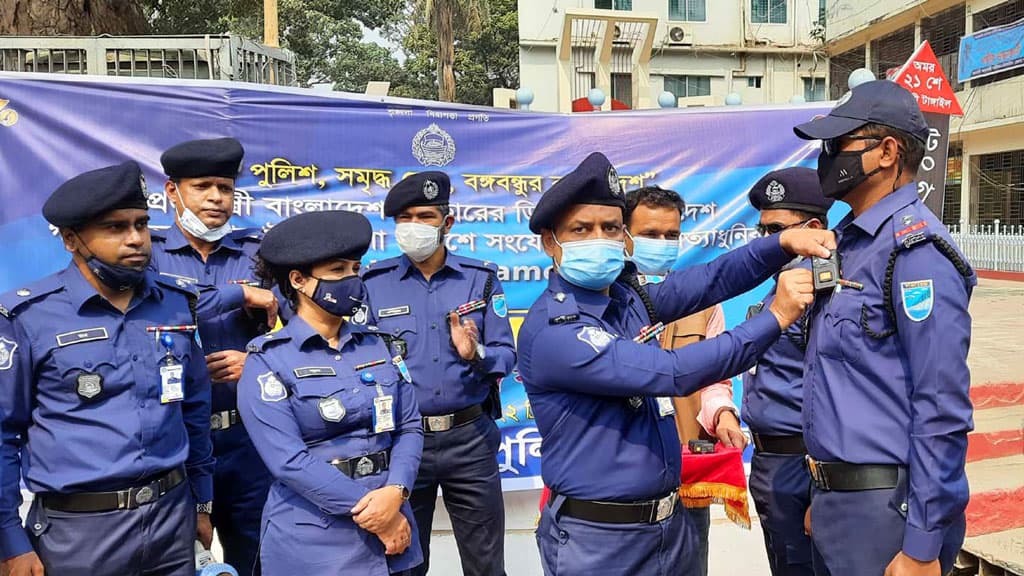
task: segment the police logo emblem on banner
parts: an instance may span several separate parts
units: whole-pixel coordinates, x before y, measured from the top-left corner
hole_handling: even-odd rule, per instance
[[[437,183],[432,180],[426,180],[423,185],[423,193],[424,197],[428,200],[432,200],[438,197],[439,191],[439,187]]]
[[[593,348],[595,352],[599,352],[605,348],[611,343],[613,339],[612,335],[597,327],[588,326],[579,330],[576,337],[581,341],[587,344]]]
[[[101,375],[96,373],[81,372],[76,379],[77,385],[76,391],[78,395],[84,399],[91,399],[99,395],[102,391],[103,379]]]
[[[12,341],[0,336],[0,370],[9,370],[13,365],[14,354],[18,346],[16,342]]]
[[[497,316],[503,318],[507,316],[508,312],[507,303],[505,294],[497,294],[492,297],[492,309]]]
[[[322,418],[326,421],[335,422],[340,422],[346,414],[346,409],[338,399],[334,398],[324,398],[318,401],[318,409]]]
[[[261,389],[261,400],[269,402],[275,402],[283,400],[287,397],[287,391],[282,382],[281,382],[272,371],[258,376],[257,379]]]
[[[456,148],[453,138],[436,124],[432,123],[426,128],[419,131],[414,137],[412,143],[412,154],[423,166],[433,166],[442,167],[452,162],[455,158]]]
[[[619,196],[621,193],[621,184],[616,170],[614,167],[610,167],[607,176],[607,181],[610,191],[613,196]]]
[[[932,311],[934,302],[934,294],[933,281],[930,279],[921,281],[903,282],[900,285],[904,311],[908,318],[915,322],[919,322],[923,321],[929,317]]]
[[[773,202],[781,202],[785,197],[785,187],[776,180],[772,180],[766,187],[766,196],[769,201]]]

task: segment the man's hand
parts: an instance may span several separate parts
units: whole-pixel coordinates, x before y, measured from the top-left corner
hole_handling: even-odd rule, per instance
[[[724,446],[742,449],[746,447],[748,440],[746,436],[741,430],[739,421],[734,412],[727,408],[721,408],[718,414],[715,434],[718,439]]]
[[[811,521],[811,509],[809,506],[805,513],[804,518],[803,524],[804,530],[805,535],[812,536]]]
[[[940,563],[937,559],[929,562],[922,562],[904,554],[901,550],[885,569],[884,576],[942,576]]]
[[[247,355],[245,352],[230,350],[226,350],[207,355],[206,360],[208,371],[212,382],[217,383],[237,382],[240,378]]]
[[[453,311],[449,315],[449,319],[452,344],[462,359],[468,361],[473,359],[476,355],[476,347],[479,341],[479,331],[475,323],[472,319],[467,319],[462,321],[457,313]]]
[[[789,229],[781,232],[779,240],[782,248],[795,256],[802,256],[806,257],[819,256],[825,258],[830,257],[830,251],[837,247],[834,232],[826,230],[806,229]]]
[[[37,554],[33,551],[7,559],[0,566],[0,575],[5,576],[45,576],[44,568]]]
[[[213,539],[213,528],[210,516],[209,514],[201,513],[197,513],[197,540],[208,550],[210,549]]]
[[[353,519],[358,526],[374,534],[379,534],[390,526],[400,514],[399,512],[403,501],[402,492],[397,486],[389,485],[369,492],[351,509]]]
[[[246,285],[242,285],[244,296],[244,307],[251,310],[255,309],[260,310],[265,310],[267,315],[267,324],[271,329],[276,325],[278,317],[278,302],[274,294],[269,290]]]
[[[388,528],[377,535],[385,546],[385,555],[395,555],[403,553],[411,544],[411,527],[407,520],[403,515],[399,514],[396,520]]]
[[[779,323],[780,327],[784,330],[800,318],[808,306],[813,303],[814,297],[813,275],[811,271],[803,268],[798,268],[785,271],[779,275],[776,291],[776,296],[769,307],[770,312],[775,316]]]

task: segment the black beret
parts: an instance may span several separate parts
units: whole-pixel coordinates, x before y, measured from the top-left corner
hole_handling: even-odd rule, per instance
[[[451,190],[450,178],[446,173],[439,171],[427,171],[410,175],[403,179],[388,191],[384,204],[384,216],[389,217],[394,217],[408,207],[413,206],[438,206],[448,204]]]
[[[127,161],[121,164],[83,173],[70,179],[56,189],[44,204],[42,211],[44,218],[51,224],[58,227],[76,227],[81,226],[112,210],[131,208],[148,210],[145,179],[139,165],[134,161]]]
[[[240,142],[233,138],[222,138],[218,139],[194,140],[178,144],[165,151],[160,158],[166,176],[175,179],[185,178],[218,177],[236,179],[241,171],[244,150]]]
[[[530,230],[538,234],[544,229],[553,229],[561,215],[571,206],[579,204],[589,204],[615,206],[625,209],[625,201],[622,188],[617,172],[608,159],[601,152],[594,152],[587,157],[571,172],[562,178],[543,194],[536,206],[529,222]]]
[[[750,190],[748,196],[751,205],[758,210],[786,209],[802,211],[825,215],[834,203],[833,199],[824,197],[816,170],[803,167],[792,167],[770,172],[764,175]]]
[[[258,252],[261,258],[272,265],[297,267],[310,265],[330,259],[360,260],[367,251],[371,242],[372,228],[368,219],[361,214],[348,211],[337,210],[302,213],[283,220],[266,233]]]

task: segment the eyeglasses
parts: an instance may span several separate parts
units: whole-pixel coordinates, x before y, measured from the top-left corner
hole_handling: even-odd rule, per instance
[[[776,234],[788,229],[796,227],[802,227],[812,220],[817,219],[814,217],[788,225],[784,225],[775,223],[765,225],[758,223],[755,227],[760,236],[768,236]]]
[[[822,140],[822,149],[826,155],[833,156],[837,154],[841,151],[844,141],[851,141],[866,140],[881,141],[881,138],[869,136],[849,136],[847,135],[825,140]]]

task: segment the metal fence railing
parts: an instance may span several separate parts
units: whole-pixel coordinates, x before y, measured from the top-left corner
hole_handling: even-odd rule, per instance
[[[949,226],[952,237],[974,268],[983,270],[1024,272],[1024,226],[975,225],[964,226]]]

